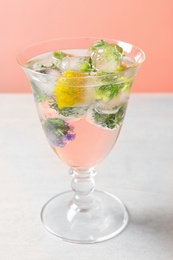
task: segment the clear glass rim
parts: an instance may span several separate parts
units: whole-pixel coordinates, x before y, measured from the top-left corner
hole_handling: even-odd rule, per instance
[[[31,59],[37,56],[38,55],[46,53],[44,52],[49,52],[53,51],[70,49],[70,41],[77,41],[76,48],[77,49],[83,49],[78,47],[79,41],[89,41],[92,43],[97,42],[95,41],[100,41],[101,39],[108,42],[117,44],[121,46],[127,46],[130,50],[130,48],[137,51],[139,60],[135,62],[134,66],[124,69],[123,71],[106,73],[106,75],[90,75],[86,74],[86,76],[69,77],[72,79],[80,78],[91,79],[95,78],[102,79],[106,76],[110,75],[111,76],[115,76],[115,78],[122,75],[126,72],[129,72],[134,70],[138,70],[139,68],[145,60],[146,57],[144,52],[142,49],[135,45],[124,41],[108,38],[88,37],[65,37],[63,38],[56,38],[43,41],[37,42],[27,47],[19,52],[17,56],[17,61],[20,66],[25,70],[27,70],[34,74],[43,76],[43,73],[36,71],[26,67],[26,63]],[[49,44],[53,46],[57,41],[57,43],[64,42],[69,42],[69,44],[68,48],[48,48],[51,50],[43,51],[38,54],[36,50],[40,51],[40,48],[45,46],[45,49]],[[36,55],[33,55],[29,58],[24,58],[24,55],[30,51],[34,51]],[[55,78],[55,76],[45,74],[45,77],[51,78]]]

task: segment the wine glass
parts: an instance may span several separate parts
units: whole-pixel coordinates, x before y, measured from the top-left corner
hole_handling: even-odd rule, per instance
[[[137,47],[131,44],[119,41],[106,39],[102,40],[95,38],[68,38],[66,39],[57,39],[43,42],[34,45],[21,52],[18,56],[18,61],[26,74],[31,84],[32,90],[41,124],[48,141],[53,150],[62,161],[70,167],[69,173],[72,177],[71,185],[72,190],[57,195],[50,199],[43,207],[41,213],[41,219],[45,228],[53,234],[64,240],[75,243],[94,243],[104,241],[115,236],[124,230],[127,225],[129,219],[127,210],[122,201],[113,195],[106,192],[95,190],[95,184],[94,177],[96,174],[96,166],[105,159],[115,145],[122,126],[130,94],[131,87],[136,74],[145,57],[143,51]],[[116,60],[112,58],[114,54],[113,47],[115,51]]]

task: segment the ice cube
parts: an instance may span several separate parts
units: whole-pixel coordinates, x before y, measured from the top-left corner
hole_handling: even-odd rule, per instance
[[[33,80],[34,80],[43,84],[49,84],[54,86],[57,80],[61,75],[60,71],[54,66],[56,65],[53,65],[49,67],[48,67],[41,65],[43,66],[35,71],[36,72],[31,71],[30,75],[32,79]]]
[[[66,56],[68,57],[65,57],[59,62],[58,67],[62,72],[64,72],[68,70],[74,71],[78,71],[87,72],[91,70],[91,67],[89,57],[80,57],[76,56],[70,57]]]
[[[88,122],[89,122],[99,127],[104,128],[107,130],[113,130],[121,126],[123,122],[124,117],[126,109],[126,107],[127,106],[123,105],[117,109],[114,113],[105,113],[99,112],[93,107],[90,108],[87,112],[86,118]]]
[[[30,59],[27,63],[26,66],[28,68],[35,71],[41,69],[43,66],[48,67],[52,66],[53,61],[52,60],[52,54],[50,53],[45,53],[47,54],[42,54],[38,56],[35,58]]]
[[[102,101],[104,100],[99,100],[97,101],[96,101],[94,105],[94,109],[99,113],[106,114],[113,114],[117,112],[118,112],[119,108],[120,108],[119,104],[117,104],[111,101],[107,102]]]
[[[33,79],[32,78],[31,82],[33,93],[37,101],[40,101],[40,99],[50,96],[52,96],[53,95],[54,87],[55,84],[51,82],[47,83],[40,82]]]
[[[59,115],[58,113],[58,118],[59,118],[66,121],[77,121],[81,119],[85,114],[87,110],[87,106],[78,106],[74,107],[69,107],[62,109],[58,111]]]
[[[122,50],[123,51],[121,47],[115,44],[110,44],[103,41],[100,44],[98,43],[90,47],[91,57],[92,61],[92,65],[97,71],[106,72],[112,72],[114,71],[121,65],[123,56],[122,54]]]
[[[62,75],[60,73],[58,70],[54,70],[49,68],[42,68],[42,69],[37,71],[33,71],[27,70],[26,72],[30,79],[33,91],[35,93],[34,95],[39,97],[40,96],[45,96],[43,95],[49,96],[53,95],[54,90],[57,79],[58,78]]]
[[[52,81],[56,82],[57,78],[61,76],[61,72],[58,70],[57,66],[53,63],[52,58],[52,54],[48,53],[49,54],[43,54],[39,56],[36,58],[32,59],[27,62],[25,71],[29,78],[36,81],[44,83],[48,83],[48,82]]]
[[[119,126],[119,125],[116,124],[116,122],[114,122],[115,113],[113,114],[104,114],[100,113],[93,108],[95,107],[90,107],[87,112],[86,119],[88,122],[98,127],[105,128],[103,129],[109,130],[113,130]]]
[[[59,65],[60,61],[64,58],[68,56],[72,56],[71,55],[61,51],[54,51],[52,54],[52,63],[56,65],[57,67]]]
[[[97,112],[104,114],[113,114],[118,112],[118,111],[123,104],[124,107],[126,103],[127,104],[129,97],[129,91],[123,91],[125,92],[120,93],[111,99],[107,100],[108,99],[97,99],[94,104],[94,107]]]
[[[61,76],[61,72],[54,66],[50,67],[42,66],[41,68],[36,70],[36,72],[38,72],[42,74],[44,74],[55,77],[57,78]]]

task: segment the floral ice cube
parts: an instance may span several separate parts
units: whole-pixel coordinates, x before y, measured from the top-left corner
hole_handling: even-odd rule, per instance
[[[74,140],[76,135],[74,132],[74,130],[73,126],[70,125],[64,121],[58,118],[47,118],[47,120],[45,121],[43,121],[42,125],[45,133],[50,143],[54,146],[64,147],[66,145],[70,142]]]
[[[61,51],[54,51],[52,54],[52,63],[56,65],[58,67],[60,62],[61,62],[62,59],[66,57],[71,56],[71,55]]]
[[[55,96],[56,101],[60,110],[66,107],[71,107],[76,106],[76,105],[85,103],[85,88],[82,86],[84,86],[86,81],[84,73],[67,70],[58,80],[56,85],[55,86],[54,94]]]
[[[66,70],[76,71],[87,72],[91,70],[91,66],[89,57],[80,57],[76,56],[70,57],[67,56],[62,59],[58,65],[59,69],[63,72],[68,71]]]
[[[123,52],[122,48],[118,45],[111,43],[104,42],[102,39],[101,41],[93,44],[90,48],[92,63],[93,69],[94,67],[97,71],[108,72],[112,72],[116,70],[121,65],[123,56],[122,52]]]
[[[53,76],[57,78],[61,76],[61,74],[59,70],[54,66],[56,65],[53,65],[49,67],[43,66],[41,66],[43,67],[35,71],[42,73],[42,74],[46,74],[50,76]]]
[[[123,105],[117,108],[114,112],[115,113],[105,113],[105,110],[104,113],[100,111],[99,112],[93,107],[92,107],[89,109],[88,109],[86,117],[87,121],[99,127],[104,128],[108,130],[113,130],[118,127],[121,126],[124,118],[126,107],[127,106],[123,104]]]

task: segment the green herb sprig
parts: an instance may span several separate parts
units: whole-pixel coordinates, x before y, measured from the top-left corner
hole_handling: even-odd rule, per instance
[[[100,113],[96,111],[93,112],[93,118],[96,124],[97,124],[105,128],[112,129],[116,128],[122,125],[123,120],[125,115],[126,107],[125,105],[122,105],[119,109],[117,113],[110,114],[106,114]]]

